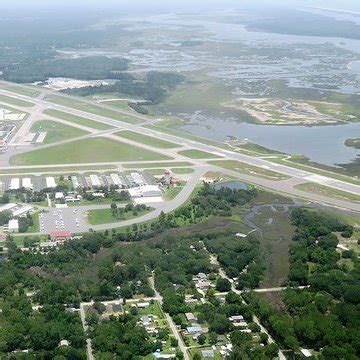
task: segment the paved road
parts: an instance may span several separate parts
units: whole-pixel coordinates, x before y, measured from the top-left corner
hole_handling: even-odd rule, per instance
[[[258,166],[270,170],[276,171],[281,173],[303,181],[309,181],[324,185],[345,191],[360,195],[360,186],[353,184],[319,175],[306,171],[300,170],[283,165],[273,163],[264,159],[253,157],[227,150],[222,149],[209,145],[190,140],[177,136],[167,134],[151,129],[132,124],[126,123],[116,120],[60,105],[54,104],[41,98],[35,99],[30,99],[24,96],[16,94],[0,89],[0,94],[9,95],[15,98],[26,101],[32,101],[39,106],[43,106],[44,109],[49,108],[54,108],[75,115],[86,117],[90,119],[108,124],[117,127],[121,124],[124,129],[131,130],[144,134],[160,138],[161,139],[177,143],[196,149],[205,151],[222,156],[228,159],[237,160],[252,165]],[[95,103],[88,100],[84,101],[81,99],[84,103]],[[149,118],[141,115],[142,120]],[[96,105],[101,106],[105,109],[108,107],[98,104]],[[124,112],[119,109],[119,112],[124,113]],[[129,113],[134,116],[132,112]]]
[[[167,313],[165,313],[166,318],[173,333],[178,342],[178,345],[180,349],[184,356],[184,360],[190,360],[190,358],[187,347],[186,346],[181,335],[178,330],[170,315]],[[158,298],[161,305],[162,307],[163,302],[163,298],[157,290],[154,283],[154,276],[150,276],[150,285],[154,291],[155,292],[155,296]]]
[[[261,332],[263,332],[267,334],[269,343],[275,343],[274,339],[272,337],[267,330],[260,322],[260,321],[257,316],[253,315],[253,321],[261,328]],[[231,284],[231,290],[236,293],[240,295],[241,295],[242,292],[236,289],[234,282],[227,276],[223,269],[219,266],[219,275],[223,278],[229,280]],[[286,358],[282,350],[280,348],[279,351],[279,359],[282,360],[286,360]],[[217,263],[216,257],[215,256],[211,254],[210,256],[210,260],[213,264],[215,262]],[[244,299],[243,302],[245,303]]]

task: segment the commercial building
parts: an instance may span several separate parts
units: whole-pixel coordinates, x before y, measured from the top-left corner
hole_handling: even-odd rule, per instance
[[[92,187],[98,187],[102,186],[101,180],[100,179],[98,175],[90,175],[90,179]]]
[[[20,206],[13,210],[13,217],[16,218],[22,217],[27,215],[29,212],[33,210],[33,207],[29,205],[23,205],[25,206]]]
[[[143,176],[140,174],[136,172],[132,172],[130,175],[133,181],[133,183],[134,183],[139,186],[142,186],[147,184]]]
[[[31,179],[32,178],[23,178],[22,181],[22,187],[26,189],[27,190],[31,190],[33,189],[33,185]]]
[[[145,186],[141,186],[128,189],[128,191],[131,197],[135,198],[146,197],[155,197],[162,196],[162,190],[156,185],[143,185]]]
[[[123,184],[123,182],[118,174],[114,173],[109,175],[111,176],[110,177],[114,185],[121,187]]]
[[[71,176],[71,179],[74,190],[75,189],[82,187],[79,182],[77,176],[73,175],[75,176]]]
[[[53,177],[46,177],[46,188],[55,188],[57,186],[55,180],[55,178]]]
[[[18,206],[16,205],[18,204],[12,203],[7,203],[9,204],[5,204],[1,206],[0,207],[0,212],[7,211],[11,211]]]
[[[19,223],[17,219],[13,219],[9,221],[8,226],[8,230],[10,233],[14,233],[19,232]]]
[[[20,179],[18,178],[12,178],[10,184],[9,189],[12,190],[18,190],[20,187]]]

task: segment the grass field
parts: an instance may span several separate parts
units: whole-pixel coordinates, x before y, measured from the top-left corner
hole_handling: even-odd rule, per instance
[[[262,208],[258,214],[254,216],[253,220],[262,230],[263,237],[258,237],[262,246],[263,254],[265,260],[266,268],[264,278],[261,284],[261,287],[272,287],[281,286],[287,277],[289,269],[289,245],[291,244],[294,230],[289,219],[289,212],[276,212],[270,206],[265,208]]]
[[[43,149],[36,150],[13,156],[10,160],[11,165],[38,165],[61,164],[93,163],[100,162],[133,161],[167,160],[172,159],[161,154],[142,149],[138,147],[123,143],[113,140],[100,137],[96,138],[86,139],[70,142],[65,144],[57,145]]]
[[[54,167],[50,167],[28,168],[21,168],[11,169],[11,168],[4,170],[0,170],[0,174],[23,174],[44,173],[68,172],[70,173],[82,171],[92,170],[97,171],[101,170],[116,169],[116,166],[110,165],[85,166],[78,165],[78,166]]]
[[[161,163],[142,163],[124,164],[123,166],[124,168],[133,169],[146,169],[159,168],[159,166],[162,166],[166,168],[177,167],[177,166],[182,167],[192,166],[194,164],[192,164],[188,162],[165,162]]]
[[[128,115],[125,115],[115,110],[108,109],[92,104],[87,103],[80,100],[64,97],[51,95],[46,98],[47,101],[76,109],[86,112],[105,117],[115,120],[121,121],[132,124],[138,124],[142,122],[142,121],[136,118],[132,117]]]
[[[175,174],[189,174],[194,173],[195,169],[193,168],[171,168],[171,171]]]
[[[40,93],[41,92],[36,89],[32,89],[27,87],[23,87],[15,85],[6,85],[8,84],[1,86],[2,89],[8,91],[16,93],[22,95],[30,97],[37,97]]]
[[[280,173],[262,168],[255,166],[247,164],[234,160],[216,160],[212,161],[209,161],[210,164],[218,166],[227,169],[233,170],[244,174],[261,177],[266,179],[275,180],[282,180],[289,179],[289,177]]]
[[[179,151],[178,154],[193,159],[203,159],[220,158],[220,156],[214,154],[199,150],[195,149],[191,149],[187,150]]]
[[[0,102],[2,102],[10,105],[22,107],[33,107],[35,104],[25,101],[14,98],[10,96],[2,95],[1,93],[0,98]]]
[[[170,149],[180,147],[180,145],[170,142],[157,138],[142,134],[138,133],[129,130],[126,130],[115,133],[117,136],[131,140],[137,142],[157,148],[166,149]]]
[[[128,105],[128,101],[120,100],[110,100],[108,101],[101,101],[101,104],[112,106],[121,109],[125,109],[129,110],[130,109]]]
[[[184,124],[183,120],[176,118],[171,118],[169,119],[165,119],[161,121],[154,124],[146,125],[148,128],[172,135],[177,136],[209,145],[225,149],[232,150],[231,147],[226,144],[219,142],[196,136],[184,131],[175,128]]]
[[[123,219],[119,219],[113,216],[111,210],[112,209],[96,209],[94,210],[89,210],[88,213],[88,221],[91,225],[95,225],[111,223],[119,222],[127,220],[144,215],[149,212],[153,210],[153,209],[146,210],[139,212],[135,217],[132,212],[125,213]]]
[[[41,121],[36,121],[33,125],[31,129],[32,132],[48,132],[43,143],[47,144],[59,141],[73,138],[88,134],[88,132],[54,121],[50,120],[39,120]]]
[[[166,201],[173,200],[183,189],[186,184],[185,180],[184,182],[183,180],[179,185],[175,187],[175,186],[170,187],[170,189],[166,190],[166,191],[163,197]]]
[[[302,183],[304,184],[299,184],[294,186],[296,189],[304,191],[334,198],[346,201],[357,202],[355,203],[360,203],[360,196],[354,194],[339,190],[326,186],[318,184],[312,183]]]
[[[48,109],[43,112],[43,113],[47,115],[71,122],[97,130],[106,130],[114,128],[113,126],[99,122],[95,121],[82,117],[74,115],[64,112],[53,109]]]

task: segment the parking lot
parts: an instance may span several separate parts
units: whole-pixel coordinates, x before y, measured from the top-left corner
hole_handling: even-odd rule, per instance
[[[90,228],[86,221],[86,212],[80,208],[76,207],[70,207],[68,208],[54,208],[49,210],[48,212],[40,213],[39,217],[40,229],[40,233],[48,233],[56,231],[64,231],[77,232],[86,231]]]

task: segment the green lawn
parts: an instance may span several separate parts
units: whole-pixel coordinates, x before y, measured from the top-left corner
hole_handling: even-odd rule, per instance
[[[47,144],[59,141],[73,138],[88,134],[88,132],[80,129],[50,120],[39,120],[41,121],[36,121],[33,125],[31,129],[32,132],[48,132],[43,143]]]
[[[171,171],[175,174],[189,174],[194,173],[195,169],[193,168],[171,168]]]
[[[57,167],[51,167],[29,168],[20,168],[14,169],[10,168],[5,170],[0,170],[0,174],[28,174],[39,173],[54,172],[52,173],[61,172],[67,172],[71,173],[80,171],[91,170],[97,171],[98,170],[116,169],[116,166],[112,165],[103,165],[91,166],[87,166],[77,165],[79,166]]]
[[[43,113],[47,115],[71,122],[84,126],[98,130],[106,130],[114,128],[113,126],[103,123],[95,121],[82,117],[74,115],[64,112],[53,109],[48,109],[43,112]]]
[[[171,186],[170,189],[167,189],[164,195],[164,199],[168,201],[171,200],[173,200],[183,189],[187,182],[183,181],[177,186]]]
[[[37,97],[40,93],[41,92],[36,89],[33,89],[28,87],[24,87],[15,85],[4,85],[0,87],[4,90],[16,93],[22,95],[30,97]]]
[[[220,158],[220,156],[214,154],[199,150],[195,149],[191,149],[187,150],[179,151],[178,154],[181,155],[185,156],[189,158],[196,159],[203,159]]]
[[[282,180],[289,179],[289,176],[274,171],[251,165],[234,160],[216,160],[212,161],[209,161],[210,164],[221,167],[227,169],[234,170],[234,171],[248,175],[260,177],[272,180]]]
[[[157,138],[142,134],[127,130],[126,130],[115,133],[117,136],[125,138],[134,141],[138,142],[157,148],[166,149],[170,149],[180,147],[180,145],[170,142]]]
[[[142,122],[142,121],[136,118],[132,117],[128,115],[125,115],[115,110],[107,109],[97,105],[87,103],[80,100],[64,97],[51,95],[46,98],[47,101],[61,105],[77,109],[86,112],[101,116],[128,123],[134,124],[138,124]]]
[[[355,203],[360,203],[360,196],[347,192],[339,190],[326,186],[314,183],[306,183],[295,185],[294,188],[304,191],[334,198],[346,201],[357,202]]]
[[[125,161],[141,161],[167,160],[172,159],[167,156],[113,140],[99,137],[97,138],[85,139],[71,142],[42,149],[35,150],[11,157],[10,162],[13,165],[38,165],[84,163],[108,162]]]
[[[123,166],[124,168],[133,169],[139,169],[139,168],[143,169],[159,168],[159,166],[162,166],[166,168],[177,166],[181,167],[184,166],[184,167],[189,166],[190,166],[194,165],[188,162],[164,162],[162,163],[142,163],[124,164]]]
[[[0,102],[3,102],[10,105],[22,107],[33,107],[35,104],[25,101],[14,98],[10,96],[2,95],[0,95]]]
[[[120,100],[111,100],[107,101],[101,101],[100,103],[104,105],[107,105],[112,106],[117,108],[129,110],[130,109],[128,105],[128,101]]]
[[[123,219],[119,219],[113,216],[111,210],[112,209],[97,209],[93,210],[89,210],[88,213],[88,221],[91,225],[95,225],[111,223],[119,222],[123,221],[142,216],[149,212],[153,210],[153,209],[146,210],[138,212],[136,216],[134,216],[132,212],[125,213]]]

